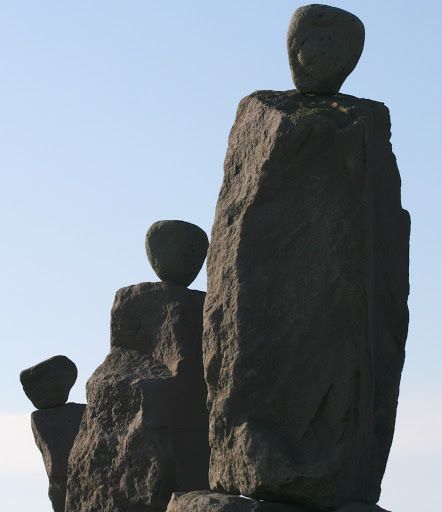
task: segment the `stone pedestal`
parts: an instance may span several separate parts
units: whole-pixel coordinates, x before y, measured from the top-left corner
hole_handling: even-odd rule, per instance
[[[211,489],[258,498],[292,503],[322,511],[334,510],[351,502],[376,503],[392,439],[407,330],[409,215],[401,206],[399,174],[389,140],[390,128],[389,112],[383,104],[340,94],[333,96],[305,96],[295,92],[260,91],[242,100],[229,140],[224,179],[218,202],[208,257],[208,287],[204,317],[204,365],[209,394],[211,460],[209,477]]]
[[[294,505],[250,499],[244,497],[206,491],[196,491],[188,493],[174,493],[168,505],[167,512],[313,512],[312,509]],[[341,508],[334,512],[389,512],[375,505],[357,504],[351,504]]]
[[[31,425],[35,441],[42,455],[49,481],[49,495],[54,512],[64,512],[65,508],[66,486],[67,480],[68,460],[71,449],[78,432],[83,414],[86,406],[83,404],[69,403],[59,407],[34,411],[31,416]]]
[[[197,488],[208,488],[207,476],[209,455],[206,398],[206,388],[203,377],[201,348],[203,293],[168,283],[143,283],[118,290],[112,311],[111,332],[112,349],[104,362],[87,382],[88,409],[70,457],[66,512],[118,511],[131,512],[151,511],[164,512],[173,491],[187,491]]]

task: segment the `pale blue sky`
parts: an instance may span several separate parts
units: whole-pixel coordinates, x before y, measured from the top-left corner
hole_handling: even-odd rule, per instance
[[[303,2],[285,0],[163,1],[93,1],[1,0],[0,5],[0,217],[3,246],[0,256],[1,276],[2,367],[0,374],[0,489],[3,505],[8,512],[49,512],[46,477],[27,422],[33,407],[23,394],[18,379],[19,370],[52,355],[63,353],[75,360],[80,376],[70,399],[84,402],[84,382],[108,352],[109,314],[115,289],[133,283],[156,279],[144,255],[144,233],[157,218],[180,218],[196,223],[210,233],[228,135],[239,99],[257,89],[293,89],[285,49],[285,34],[291,14]],[[332,2],[357,14],[366,25],[366,46],[359,65],[343,87],[342,92],[383,101],[391,109],[393,141],[403,181],[403,204],[412,215],[410,325],[396,437],[380,503],[396,512],[439,512],[442,508],[439,479],[442,469],[442,399],[440,327],[442,277],[441,208],[441,35],[442,3],[437,0],[414,2],[403,0],[373,1],[359,0]],[[192,287],[204,289],[206,277],[202,274]]]

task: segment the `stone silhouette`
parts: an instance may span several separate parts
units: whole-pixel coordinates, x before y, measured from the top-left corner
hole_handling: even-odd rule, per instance
[[[168,282],[136,284],[117,291],[111,315],[111,350],[105,361],[94,373],[87,383],[87,410],[70,456],[66,512],[119,511],[131,512],[150,511],[164,511],[173,491],[185,491],[208,488],[208,464],[209,460],[207,394],[202,365],[202,316],[205,293],[187,289],[183,283],[189,284],[200,269],[205,258],[200,241],[208,238],[199,234],[200,228],[180,221],[162,221],[149,229],[146,244],[159,273]],[[168,239],[177,232],[177,244]],[[190,241],[185,239],[185,233],[189,233]],[[179,268],[180,254],[183,264]],[[194,254],[189,248],[196,247]]]
[[[52,503],[53,510],[56,512],[63,512],[65,509],[65,503],[67,476],[68,458],[75,438],[78,432],[81,420],[86,406],[84,404],[68,403],[68,404],[51,409],[38,410],[33,412],[31,416],[31,424],[35,441],[43,457],[44,464],[49,478],[49,497]]]
[[[68,399],[69,393],[77,378],[77,369],[74,363],[70,359],[65,356],[57,355],[20,372],[20,380],[26,395],[37,409],[48,409],[64,405]]]
[[[290,65],[294,82],[299,92],[303,93],[326,94],[334,94],[338,92],[346,78],[354,69],[361,55],[364,46],[365,32],[363,23],[354,15],[341,9],[325,5],[313,4],[298,8],[293,15],[288,31],[287,42]]]
[[[209,243],[206,233],[199,227],[191,223],[178,220],[164,220],[155,222],[149,229],[146,235],[146,250],[148,258],[155,272],[162,281],[189,286],[197,276],[206,257]]]

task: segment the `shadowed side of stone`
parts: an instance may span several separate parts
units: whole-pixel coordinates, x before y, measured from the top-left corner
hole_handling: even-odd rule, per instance
[[[206,388],[203,376],[201,345],[204,294],[168,283],[144,283],[118,290],[112,312],[111,329],[112,348],[104,363],[97,369],[87,383],[88,408],[70,457],[66,512],[92,512],[98,510],[105,512],[123,511],[127,512],[164,511],[173,491],[186,491],[196,488],[208,488],[208,422],[206,404]]]
[[[193,282],[199,272],[206,257],[209,243],[206,233],[196,225],[182,220],[160,220],[151,225],[147,233],[145,243],[147,256],[155,272],[162,281],[188,286]]]
[[[217,206],[208,257],[208,290],[205,304],[203,352],[210,410],[209,437],[212,450],[209,478],[212,489],[269,500],[289,502],[329,511],[351,502],[376,503],[392,439],[407,330],[409,215],[401,206],[399,174],[389,140],[390,127],[388,110],[380,103],[342,95],[332,97],[308,97],[295,92],[260,91],[242,100],[230,136],[225,165],[225,175]]]
[[[78,432],[83,414],[86,406],[83,404],[70,403],[52,409],[40,410],[34,411],[31,416],[31,424],[35,441],[39,449],[42,454],[44,463],[49,480],[49,497],[55,512],[64,512],[66,491],[68,460],[71,449]]]
[[[20,374],[20,379],[25,393],[37,409],[47,409],[61,406],[65,404],[68,399],[69,393],[77,378],[77,369],[75,364],[68,357],[61,355],[57,355],[24,370]]]
[[[309,509],[301,508],[296,506],[255,500],[242,497],[207,491],[196,491],[188,493],[174,493],[167,507],[167,512],[264,512],[309,512]]]

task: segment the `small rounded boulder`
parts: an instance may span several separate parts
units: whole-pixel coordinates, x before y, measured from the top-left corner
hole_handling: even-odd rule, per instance
[[[37,409],[48,409],[58,407],[63,405],[68,401],[69,393],[77,378],[77,368],[74,362],[65,356],[61,355],[57,355],[24,370],[20,374],[20,380],[26,395]]]
[[[199,227],[191,223],[179,220],[162,220],[154,223],[147,232],[145,245],[148,258],[155,272],[162,281],[188,286],[192,283],[198,274],[206,257],[209,243],[206,233]]]
[[[341,9],[321,4],[311,4],[299,8],[294,12],[288,29],[287,42],[290,66],[294,83],[299,92],[322,95],[326,95],[338,93],[344,81],[355,67],[363,51],[365,36],[365,30],[362,21],[353,14]]]

